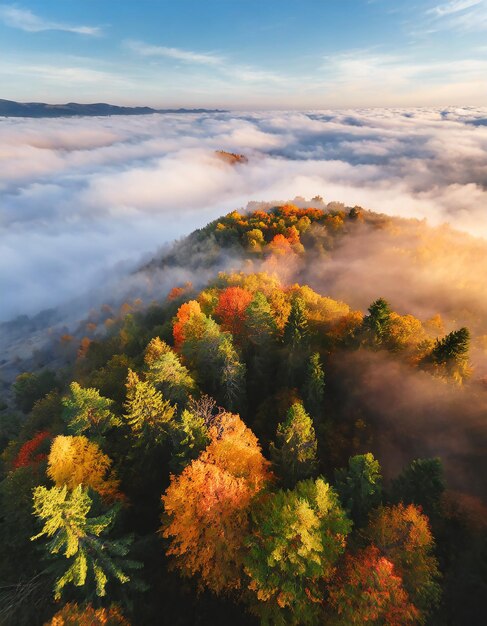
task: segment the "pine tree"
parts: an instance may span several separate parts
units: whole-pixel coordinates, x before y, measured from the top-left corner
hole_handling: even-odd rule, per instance
[[[295,297],[292,302],[290,314],[284,328],[284,342],[292,352],[307,346],[309,341],[309,330],[306,312],[306,305],[303,299],[298,297]]]
[[[279,475],[286,486],[292,486],[299,480],[311,477],[317,469],[317,442],[312,420],[301,403],[295,402],[287,412],[286,420],[278,425],[276,436],[276,443],[271,443],[270,450],[271,458],[277,469]]]
[[[470,333],[467,327],[463,327],[456,331],[453,331],[441,339],[437,339],[430,355],[430,360],[435,364],[446,371],[446,373],[454,378],[460,383],[471,374],[468,363],[468,356],[470,344]]]
[[[69,567],[57,578],[54,588],[54,599],[60,599],[64,587],[69,584],[85,588],[87,600],[91,595],[102,596],[106,595],[106,586],[110,578],[126,585],[131,579],[123,570],[128,569],[137,569],[142,566],[138,563],[124,558],[128,553],[132,538],[126,538],[110,541],[101,537],[111,527],[119,509],[115,507],[104,514],[96,517],[87,517],[93,502],[85,489],[80,485],[70,492],[66,486],[48,489],[41,486],[34,489],[34,514],[45,522],[42,531],[36,535],[31,540],[47,537],[46,550],[55,557],[62,554],[67,560]]]
[[[179,472],[183,470],[192,460],[196,459],[205,448],[209,442],[209,434],[208,429],[203,418],[185,409],[180,418],[174,421],[171,426],[170,434],[173,447],[173,453],[171,461],[171,465],[174,471]]]
[[[175,409],[150,383],[140,380],[137,374],[130,369],[127,380],[127,399],[125,405],[126,410],[125,419],[130,427],[137,443],[146,446],[162,442],[167,435],[169,423],[174,419]]]
[[[368,310],[369,315],[365,316],[363,322],[363,327],[371,336],[371,341],[377,345],[381,345],[386,340],[391,321],[390,317],[392,312],[389,303],[382,298],[380,298],[371,304]]]
[[[335,471],[336,487],[343,506],[349,512],[352,519],[357,526],[363,525],[367,520],[368,512],[380,504],[382,492],[382,480],[379,463],[370,452],[363,455],[357,455],[350,458],[348,468]]]
[[[69,395],[63,398],[63,419],[68,423],[68,430],[71,434],[80,435],[86,432],[100,439],[111,427],[121,426],[121,420],[112,413],[111,408],[113,404],[113,400],[101,396],[98,390],[93,388],[83,388],[76,382],[70,383],[70,391]]]
[[[445,483],[442,463],[439,458],[429,458],[427,459],[415,459],[407,468],[406,467],[396,479],[392,481],[392,495],[393,501],[399,503],[419,505],[430,518],[435,518],[440,513],[441,505],[441,499],[445,489]]]
[[[196,389],[195,383],[188,370],[181,362],[177,354],[163,341],[158,337],[151,340],[146,349],[144,361],[147,369],[146,380],[150,383],[158,390],[162,392],[165,398],[174,403],[186,404],[191,394],[195,393]]]
[[[304,401],[306,408],[315,419],[322,415],[323,407],[322,409],[325,385],[324,376],[324,372],[319,353],[315,352],[309,357],[303,392],[304,392]]]

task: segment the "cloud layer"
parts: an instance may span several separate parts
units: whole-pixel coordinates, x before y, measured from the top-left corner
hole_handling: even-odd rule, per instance
[[[299,195],[310,198],[317,195],[395,215],[426,218],[435,225],[444,221],[471,234],[487,237],[487,109],[370,110],[202,114],[44,120],[0,119],[1,269],[2,299],[0,321],[24,313],[30,314],[78,296],[101,282],[118,264],[133,265],[165,243],[194,230],[220,214],[246,205],[249,200],[279,201]],[[230,166],[213,155],[217,148],[246,154],[249,163]]]

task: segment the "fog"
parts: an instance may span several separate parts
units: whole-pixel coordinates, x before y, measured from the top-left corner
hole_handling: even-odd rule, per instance
[[[22,314],[30,314],[58,305],[104,283],[107,275],[125,272],[155,252],[162,245],[189,232],[225,212],[245,206],[249,200],[280,201],[299,195],[310,198],[316,195],[394,215],[425,218],[434,225],[447,221],[454,227],[478,236],[487,236],[487,125],[487,109],[451,109],[326,111],[157,115],[134,117],[55,119],[0,119],[1,265],[0,321]],[[213,153],[219,149],[246,154],[248,162],[230,166]]]

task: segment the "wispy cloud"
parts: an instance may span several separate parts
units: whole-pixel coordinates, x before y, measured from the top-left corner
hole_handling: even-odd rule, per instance
[[[432,14],[441,17],[457,13],[473,7],[483,3],[483,0],[453,0],[453,1],[435,6],[427,11],[428,14]]]
[[[452,0],[452,1],[434,6],[426,12],[426,16],[431,20],[430,25],[430,32],[442,30],[457,31],[465,32],[470,31],[482,31],[487,29],[487,0]]]
[[[197,52],[184,49],[149,44],[139,41],[129,40],[124,42],[125,47],[138,55],[145,57],[163,58],[167,58],[183,62],[189,65],[205,65],[210,67],[226,77],[241,82],[247,82],[251,83],[260,82],[276,83],[285,81],[285,78],[275,73],[247,65],[237,64],[233,63],[223,56],[212,52]]]
[[[130,40],[126,42],[126,46],[134,52],[142,56],[151,57],[165,57],[189,63],[193,63],[213,66],[223,64],[223,58],[213,53],[202,53],[178,48],[161,46],[147,44],[143,42]]]
[[[97,27],[80,25],[73,25],[47,20],[35,14],[30,10],[19,8],[14,5],[5,5],[0,7],[0,20],[9,27],[16,28],[28,32],[39,32],[53,30],[69,32],[91,36],[96,36],[101,34],[101,28]]]

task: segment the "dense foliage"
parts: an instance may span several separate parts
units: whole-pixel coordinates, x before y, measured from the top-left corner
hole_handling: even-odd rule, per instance
[[[2,421],[10,430],[3,449],[0,489],[0,623],[9,625],[62,624],[191,624],[336,625],[483,625],[487,542],[485,526],[471,515],[478,503],[448,492],[440,458],[414,458],[400,472],[380,457],[374,442],[389,435],[379,431],[354,393],[353,376],[341,376],[335,365],[345,359],[382,356],[411,376],[440,381],[445,390],[468,387],[472,371],[469,355],[471,335],[466,327],[438,334],[441,324],[398,313],[379,295],[364,313],[302,285],[280,280],[274,271],[282,262],[290,263],[311,248],[331,246],[348,229],[359,227],[366,217],[361,209],[337,210],[300,209],[289,205],[247,214],[233,212],[191,236],[195,254],[201,258],[205,240],[215,242],[218,250],[238,249],[250,264],[245,272],[219,273],[202,289],[177,284],[166,299],[145,307],[127,305],[97,336],[81,342],[72,360],[60,371],[23,372],[12,387],[12,404],[2,411]]]

